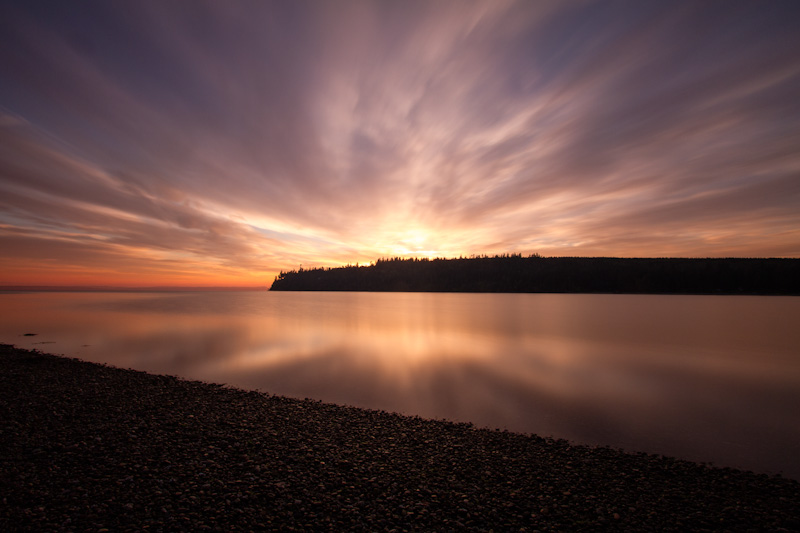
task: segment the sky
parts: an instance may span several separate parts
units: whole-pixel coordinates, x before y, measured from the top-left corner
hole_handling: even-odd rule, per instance
[[[444,257],[512,253],[554,256],[678,257],[800,257],[800,2],[790,1],[431,1],[90,1],[74,2],[0,1],[0,285],[269,286],[279,270],[365,263],[384,257]]]

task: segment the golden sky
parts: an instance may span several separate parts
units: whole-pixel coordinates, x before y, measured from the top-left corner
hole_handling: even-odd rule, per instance
[[[800,257],[800,5],[795,2],[528,2],[265,2],[170,2],[130,1],[3,3],[0,14],[0,285],[266,286],[280,270],[371,261],[383,257],[513,253],[563,256]]]

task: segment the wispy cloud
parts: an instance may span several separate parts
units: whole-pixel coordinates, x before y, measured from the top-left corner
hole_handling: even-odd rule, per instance
[[[96,2],[79,8],[61,3],[35,2],[4,6],[0,24],[0,240],[3,283],[58,279],[59,265],[88,279],[121,283],[265,284],[280,268],[361,261],[403,253],[452,255],[509,251],[558,255],[720,256],[733,255],[800,256],[800,67],[800,37],[792,23],[800,12],[791,2],[754,3],[532,2],[277,3],[239,1],[222,3]]]

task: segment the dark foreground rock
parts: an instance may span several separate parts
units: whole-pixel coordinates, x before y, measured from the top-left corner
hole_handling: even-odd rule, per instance
[[[800,482],[728,469],[720,469],[662,457],[570,445],[566,442],[385,413],[291,399],[92,364],[0,345],[0,531],[241,530],[421,531],[650,530],[800,530]]]

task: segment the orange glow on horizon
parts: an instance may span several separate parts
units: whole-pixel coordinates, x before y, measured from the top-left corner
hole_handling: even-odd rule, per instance
[[[94,268],[90,267],[82,268],[71,267],[55,268],[45,265],[33,265],[24,263],[12,264],[7,262],[0,262],[0,286],[10,287],[22,286],[63,287],[111,287],[126,288],[169,287],[217,287],[248,288],[269,287],[278,272],[237,273],[233,272],[214,275],[207,272],[202,264],[193,265],[181,270],[145,271],[134,272],[128,271],[113,271],[100,267]]]
[[[256,3],[243,18],[234,2],[209,3],[188,18],[183,7],[169,2],[133,3],[127,16],[109,16],[102,1],[75,12],[67,3],[54,3],[46,12],[19,1],[0,18],[0,48],[15,51],[3,59],[0,104],[0,285],[119,286],[269,286],[280,271],[371,262],[390,257],[447,258],[505,254],[556,256],[675,257],[800,257],[800,151],[800,110],[795,88],[800,66],[800,37],[794,5],[744,5],[719,17],[715,5],[631,2],[601,10],[590,5],[514,1],[455,4],[424,3],[404,6],[402,18],[384,3],[291,4]],[[272,23],[287,31],[263,31]]]
[[[157,255],[144,260],[134,254],[127,258],[113,255],[105,265],[99,261],[92,265],[78,257],[51,258],[46,261],[6,258],[0,260],[0,286],[107,287],[133,288],[142,287],[226,287],[237,288],[270,287],[275,277],[282,271],[327,267],[333,268],[348,265],[368,265],[381,258],[451,258],[514,253],[525,255],[592,257],[606,256],[627,257],[770,257],[775,255],[748,253],[749,249],[737,245],[731,240],[723,240],[727,247],[714,249],[717,253],[706,253],[709,249],[699,246],[686,253],[684,248],[673,246],[666,240],[659,248],[661,253],[655,253],[637,241],[632,241],[629,247],[617,247],[617,253],[611,254],[600,245],[593,246],[589,243],[573,246],[569,244],[538,246],[526,249],[504,247],[501,243],[492,247],[441,250],[447,245],[446,232],[425,231],[418,226],[412,230],[391,233],[385,246],[376,246],[357,251],[329,251],[324,255],[313,250],[289,249],[283,250],[283,254],[272,251],[275,257],[265,263],[263,268],[238,268],[234,265],[222,266],[210,259],[191,258],[184,261],[168,260]],[[721,239],[716,235],[708,235],[708,241]],[[768,250],[771,243],[765,241],[763,249]],[[365,236],[364,240],[376,238]]]

